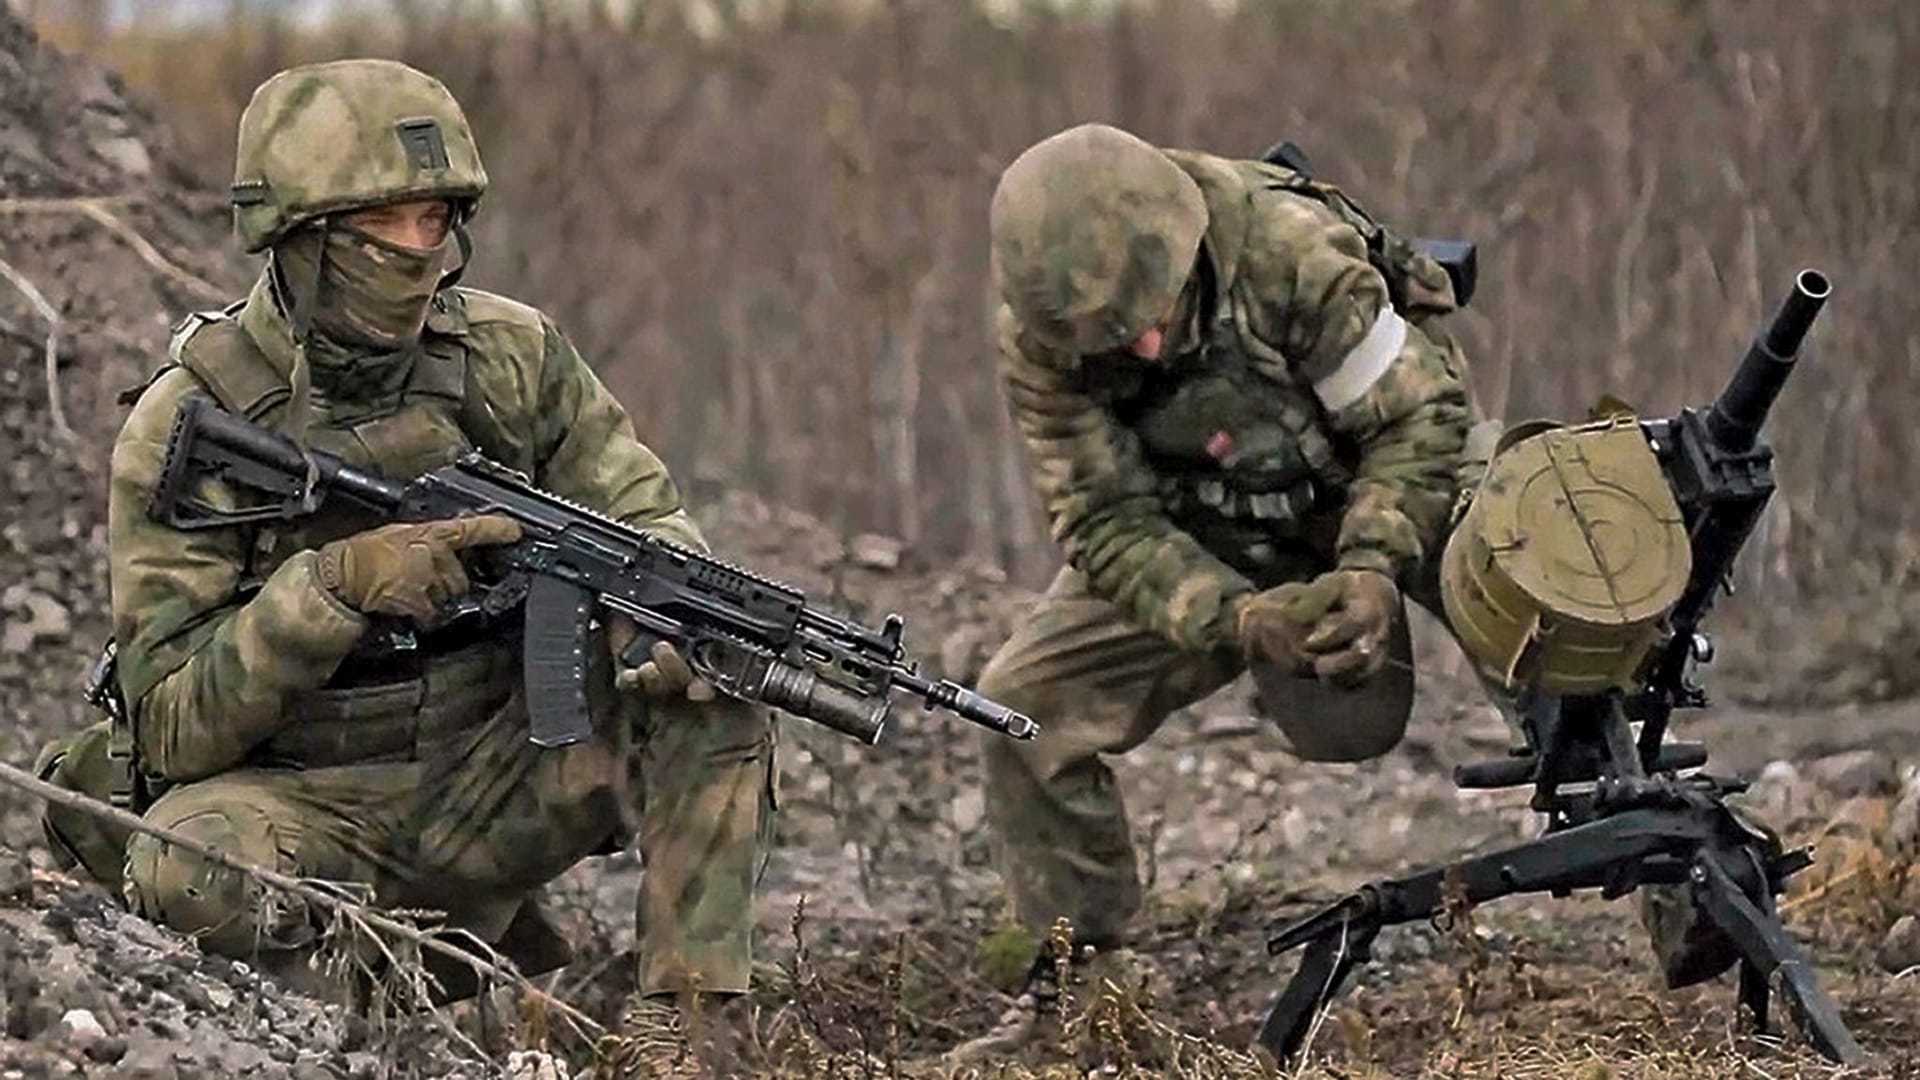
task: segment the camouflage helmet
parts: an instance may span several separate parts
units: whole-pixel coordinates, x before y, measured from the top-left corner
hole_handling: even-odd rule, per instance
[[[1004,170],[993,196],[990,213],[991,248],[1001,296],[1021,323],[1047,345],[1077,354],[1099,353],[1132,340],[1172,309],[1190,273],[1209,217],[1199,185],[1165,154],[1143,140],[1109,125],[1084,124],[1053,135],[1026,150]]]
[[[294,67],[272,77],[258,88],[240,119],[232,199],[239,235],[247,252],[260,252],[304,221],[336,211],[413,199],[445,198],[467,209],[485,191],[487,180],[474,139],[460,106],[440,81],[401,63],[377,59],[356,59]]]

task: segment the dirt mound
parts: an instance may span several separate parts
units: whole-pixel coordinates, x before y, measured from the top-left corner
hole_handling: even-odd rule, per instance
[[[28,868],[24,859],[0,846],[0,1069],[10,1076],[75,1077],[90,1075],[141,1077],[248,1076],[306,1079],[381,1076],[397,1061],[421,1075],[478,1076],[484,1072],[428,1032],[412,1032],[401,1041],[341,1012],[280,991],[247,966],[203,953],[189,943],[128,914],[96,889]]]
[[[224,223],[216,202],[175,185],[162,131],[102,69],[44,46],[21,19],[0,7],[0,262],[0,503],[7,511],[0,529],[0,691],[0,759],[23,761],[48,733],[70,729],[84,718],[76,697],[89,657],[106,630],[105,523],[105,450],[118,417],[111,397],[163,357],[170,312],[206,306],[239,277],[224,253]]]

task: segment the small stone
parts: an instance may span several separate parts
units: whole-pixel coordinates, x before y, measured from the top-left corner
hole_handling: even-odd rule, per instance
[[[856,565],[872,569],[893,570],[899,568],[903,547],[901,540],[877,534],[863,533],[853,537],[849,545],[849,556]]]
[[[65,1038],[78,1045],[85,1046],[107,1037],[107,1032],[91,1011],[84,1009],[71,1009],[62,1016],[60,1022]]]
[[[1900,918],[1889,931],[1879,951],[1877,959],[1883,970],[1897,974],[1920,966],[1920,920],[1911,914]]]
[[[571,1080],[570,1070],[563,1059],[540,1051],[515,1051],[508,1056],[504,1072],[509,1080]]]
[[[116,1064],[127,1054],[128,1044],[125,1038],[117,1036],[108,1036],[96,1040],[85,1046],[83,1052],[88,1059],[101,1064]]]
[[[1768,825],[1778,830],[1790,831],[1797,825],[1811,821],[1816,817],[1823,802],[1819,786],[1790,762],[1776,760],[1765,767],[1746,793],[1738,797],[1739,803]]]
[[[23,894],[32,885],[32,868],[26,857],[0,847],[0,898]]]
[[[1920,768],[1909,767],[1904,778],[1903,789],[1890,814],[1888,825],[1887,844],[1892,854],[1911,863],[1920,857]]]
[[[64,640],[72,634],[72,616],[68,608],[58,600],[46,593],[17,584],[0,594],[0,606],[8,612],[5,633],[0,635],[0,650],[13,655],[27,652],[40,642]]]
[[[964,789],[952,800],[951,809],[953,822],[957,831],[963,835],[970,834],[983,823],[985,808],[985,793],[980,787],[971,786]]]
[[[93,147],[96,154],[130,179],[143,179],[152,172],[152,158],[145,146],[136,138],[128,136],[105,137],[96,141]]]

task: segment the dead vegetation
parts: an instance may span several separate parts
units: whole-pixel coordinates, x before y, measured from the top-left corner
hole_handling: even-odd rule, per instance
[[[0,652],[0,758],[26,759],[42,735],[80,722],[73,692],[105,621],[100,463],[118,417],[110,395],[157,359],[169,319],[245,282],[223,238],[219,202],[237,109],[258,79],[292,60],[365,51],[401,56],[441,74],[470,108],[494,173],[474,280],[547,306],[600,364],[731,550],[868,614],[898,607],[946,673],[969,678],[1052,558],[992,381],[981,220],[994,173],[1030,140],[1081,118],[1111,119],[1171,143],[1249,154],[1289,136],[1380,214],[1419,232],[1481,241],[1483,292],[1461,321],[1483,401],[1506,416],[1577,413],[1604,389],[1661,412],[1710,395],[1794,268],[1818,264],[1839,289],[1774,424],[1788,491],[1744,569],[1762,603],[1730,606],[1719,626],[1746,641],[1713,689],[1796,704],[1900,697],[1920,687],[1913,524],[1902,464],[1914,454],[1920,324],[1901,257],[1917,228],[1920,8],[1893,0],[1546,5],[1512,1],[1123,5],[1118,15],[986,15],[951,3],[713,5],[719,25],[638,4],[635,19],[535,3],[526,21],[445,0],[415,0],[386,18],[302,28],[277,4],[235,5],[219,33],[146,21],[91,38],[66,21],[88,5],[38,4],[44,25],[112,60],[178,131],[173,153],[133,98],[82,59],[43,56],[1,69],[0,143],[0,254],[58,316],[0,286],[0,440],[7,640]],[[1291,764],[1225,699],[1144,750],[1127,774],[1157,895],[1139,947],[1166,975],[1164,994],[1080,986],[1057,1053],[978,1072],[981,1077],[1263,1076],[1245,1046],[1280,972],[1262,951],[1266,923],[1344,884],[1515,835],[1524,812],[1451,792],[1444,767],[1485,749],[1451,701],[1428,698],[1408,747],[1364,770],[1312,770]],[[1007,1002],[1005,915],[984,853],[974,748],[940,727],[903,724],[880,754],[794,734],[758,993],[725,1009],[703,1038],[717,1073],[795,1078],[942,1076],[939,1053],[982,1030]],[[1803,1048],[1741,1033],[1724,984],[1670,996],[1654,986],[1622,905],[1510,901],[1399,936],[1317,1036],[1309,1076],[1831,1077]],[[1886,1074],[1920,1076],[1920,980],[1878,970],[1881,935],[1916,899],[1892,792],[1848,804],[1820,779],[1791,835],[1821,842],[1822,860],[1786,903],[1863,1042],[1886,1053]],[[115,996],[129,967],[111,951],[84,981],[11,1009],[0,1067],[72,1058],[55,1040],[62,1009],[93,1007],[115,1031],[164,1041],[147,1020],[224,1033],[219,1010]],[[632,864],[609,859],[571,882],[583,960],[540,989],[616,1029],[632,974],[622,954]],[[123,922],[53,945],[88,892],[45,875],[12,889],[1,859],[0,982],[17,1003],[51,957],[125,946]],[[588,1072],[596,1053],[547,1007],[502,993],[493,1012],[461,1015],[463,1037],[500,1063],[517,1047],[547,1047]],[[1713,741],[1737,754],[1762,735],[1791,761],[1859,745],[1886,756],[1910,713],[1852,729],[1825,713],[1777,739],[1771,713],[1752,736],[1730,724]],[[458,1046],[436,1038],[437,1062],[395,1053],[379,1069],[460,1075]],[[343,1035],[319,1074],[373,1075],[364,1042]],[[1,836],[19,846],[35,835],[19,806],[0,800]],[[284,1025],[298,1000],[253,989]],[[19,56],[18,27],[0,15],[0,54]],[[60,437],[48,401],[59,400],[78,443]],[[62,328],[48,379],[47,330]]]

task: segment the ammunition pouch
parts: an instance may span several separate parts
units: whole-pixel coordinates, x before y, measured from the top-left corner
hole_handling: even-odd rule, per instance
[[[288,724],[248,755],[254,767],[312,769],[425,760],[447,755],[509,700],[520,679],[520,650],[488,642],[445,653],[420,650],[393,654],[381,667],[368,661],[336,677],[328,686],[299,695],[292,704]]]

